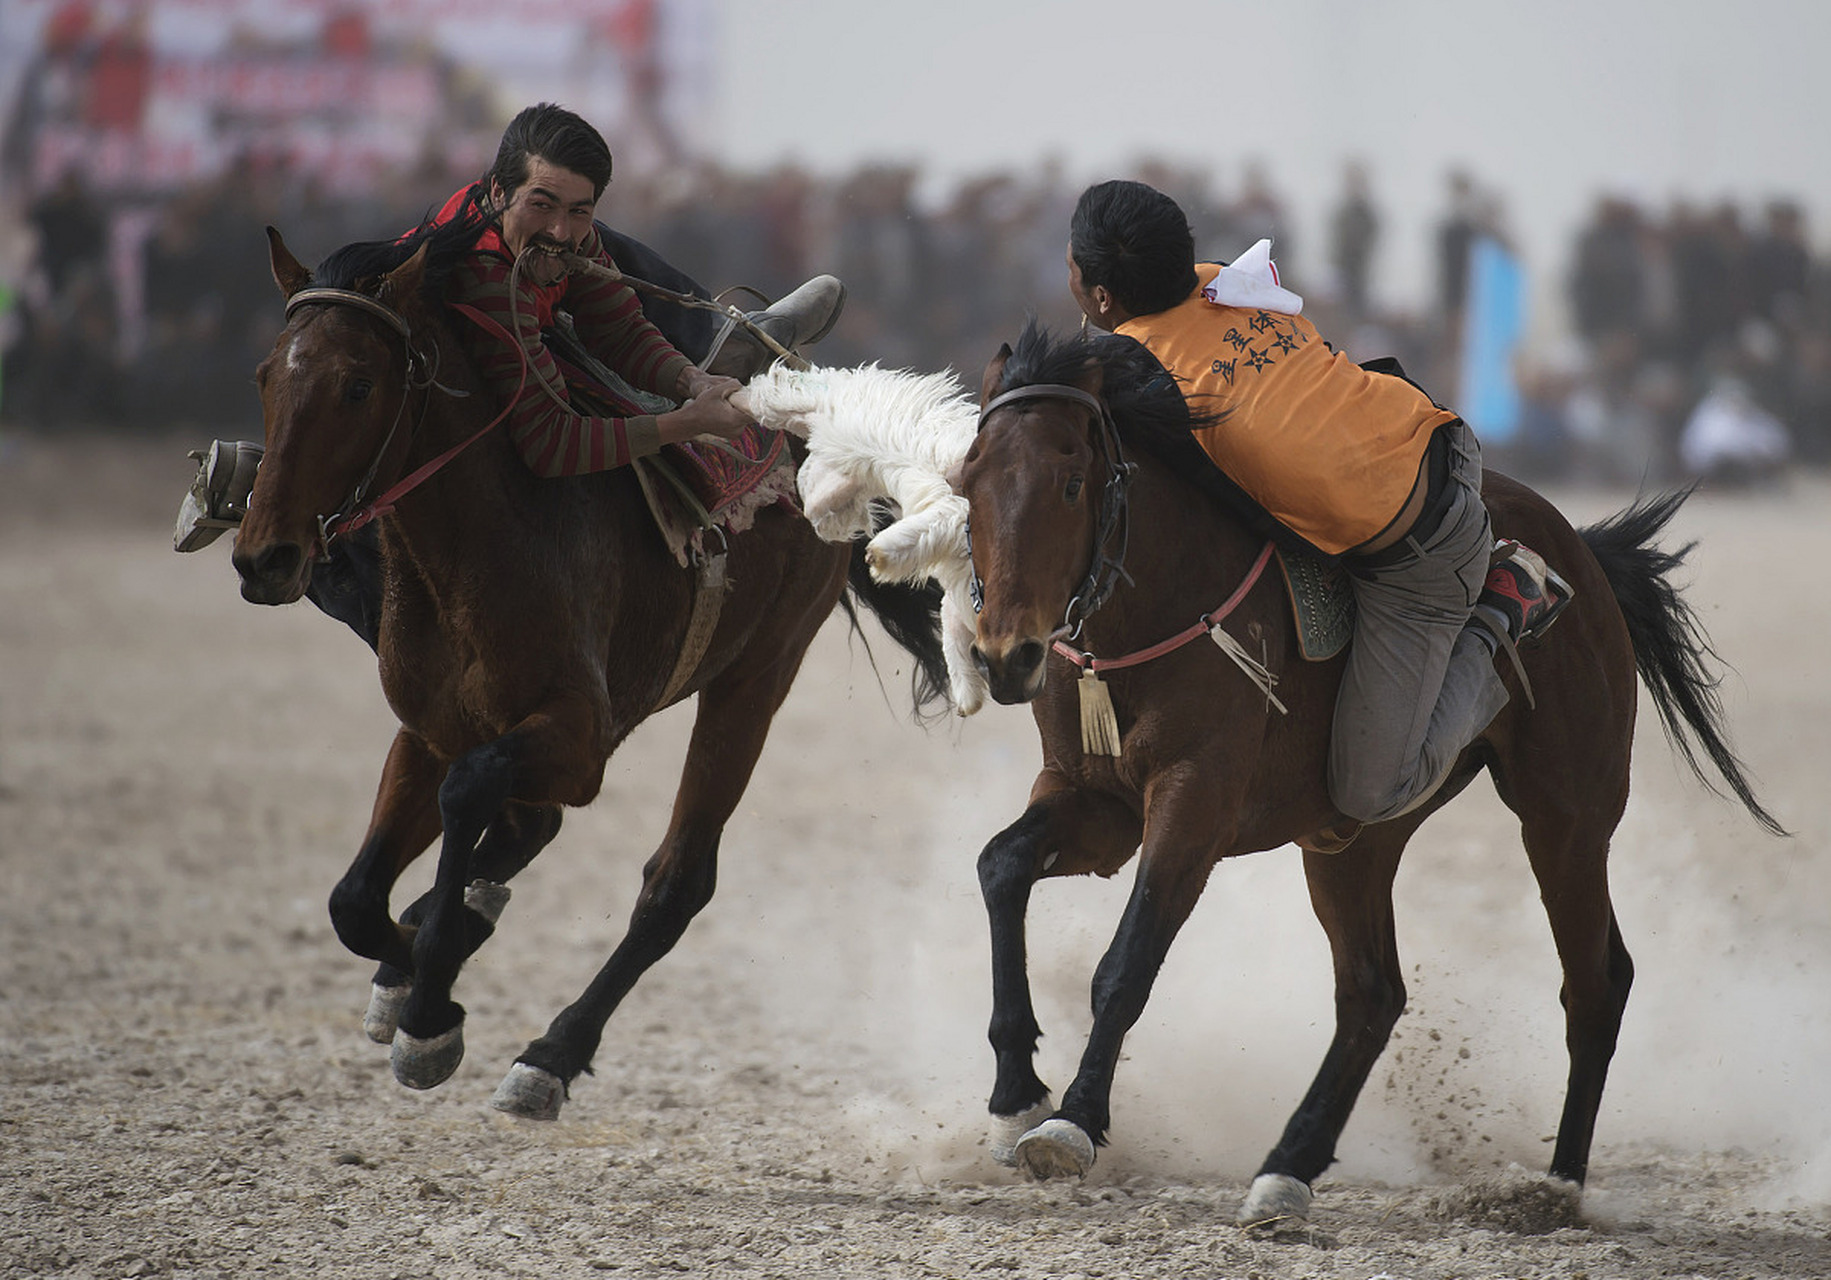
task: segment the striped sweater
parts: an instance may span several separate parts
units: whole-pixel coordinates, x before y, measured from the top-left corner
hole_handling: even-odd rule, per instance
[[[525,273],[511,307],[513,259],[493,223],[482,232],[473,251],[454,268],[450,298],[477,308],[509,333],[517,333],[528,365],[524,384],[521,359],[498,336],[466,320],[458,329],[486,381],[501,402],[515,398],[508,420],[511,438],[530,469],[542,477],[578,475],[613,468],[658,451],[660,442],[656,419],[628,404],[626,417],[575,412],[559,402],[566,397],[564,375],[540,336],[561,307],[571,314],[576,332],[588,351],[638,389],[676,399],[680,377],[691,363],[643,316],[636,294],[625,284],[596,277],[568,277],[551,286],[536,285]],[[469,186],[453,195],[433,221],[442,224],[459,215],[478,192]],[[580,255],[613,266],[594,228],[577,248]]]

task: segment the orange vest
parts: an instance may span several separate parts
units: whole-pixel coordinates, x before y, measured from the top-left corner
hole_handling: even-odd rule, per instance
[[[1197,291],[1174,308],[1122,322],[1116,331],[1141,341],[1183,385],[1184,394],[1196,410],[1226,412],[1223,421],[1194,435],[1221,470],[1281,522],[1325,553],[1339,554],[1373,539],[1399,515],[1410,495],[1432,432],[1457,417],[1400,377],[1369,372],[1328,347],[1311,324],[1299,316],[1222,306],[1205,300],[1199,290],[1219,272],[1213,264],[1201,264]]]

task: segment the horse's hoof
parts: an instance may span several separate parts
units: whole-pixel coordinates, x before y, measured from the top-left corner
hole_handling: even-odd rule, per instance
[[[556,1121],[566,1096],[566,1086],[558,1077],[542,1069],[523,1062],[515,1062],[489,1102],[493,1108],[519,1118],[540,1121]]]
[[[363,1028],[369,1039],[379,1044],[389,1044],[394,1040],[401,1011],[411,993],[411,985],[387,986],[372,984],[370,1001],[364,1015]]]
[[[1047,1120],[1054,1110],[1046,1096],[1043,1100],[1014,1115],[992,1114],[988,1146],[991,1157],[999,1164],[1006,1167],[1016,1167],[1016,1146],[1024,1136]]]
[[[1309,1185],[1289,1175],[1281,1174],[1260,1174],[1253,1181],[1247,1198],[1236,1213],[1236,1224],[1243,1227],[1265,1226],[1279,1224],[1298,1226],[1306,1223],[1314,1194]]]
[[[1096,1153],[1092,1140],[1077,1124],[1059,1117],[1047,1120],[1024,1135],[1017,1143],[1014,1152],[1015,1165],[1033,1180],[1042,1181],[1065,1176],[1084,1177],[1094,1164]]]
[[[471,882],[464,891],[464,905],[479,914],[492,925],[497,923],[511,896],[510,885],[478,879]]]
[[[431,1089],[443,1083],[453,1075],[464,1057],[463,1030],[461,1023],[448,1031],[428,1039],[419,1039],[403,1031],[397,1031],[392,1043],[391,1061],[394,1077],[404,1086],[418,1090]]]

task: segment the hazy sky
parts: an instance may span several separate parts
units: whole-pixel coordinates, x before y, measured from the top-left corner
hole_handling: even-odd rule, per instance
[[[1422,302],[1428,288],[1428,228],[1445,205],[1445,173],[1459,163],[1503,200],[1508,222],[1542,288],[1558,286],[1572,233],[1602,188],[1628,189],[1660,209],[1676,194],[1705,202],[1732,195],[1749,211],[1774,194],[1804,199],[1820,242],[1831,229],[1831,170],[1822,136],[1831,112],[1831,5],[1818,0],[1584,0],[1484,3],[1479,0],[1290,0],[1277,6],[1198,0],[934,0],[894,4],[858,0],[718,0],[719,68],[712,136],[722,157],[747,166],[792,158],[822,172],[842,171],[867,157],[918,161],[943,191],[952,176],[1060,159],[1075,182],[1119,175],[1142,153],[1211,164],[1221,195],[1236,191],[1246,162],[1261,159],[1292,210],[1301,254],[1321,248],[1320,221],[1335,199],[1345,158],[1366,157],[1387,223],[1376,287],[1389,301]],[[1222,257],[1246,246],[1203,246]]]

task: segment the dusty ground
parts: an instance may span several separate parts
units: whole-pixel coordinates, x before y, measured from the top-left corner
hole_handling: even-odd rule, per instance
[[[971,867],[980,843],[1019,811],[1036,752],[1027,715],[1002,709],[926,734],[906,721],[901,662],[879,641],[889,694],[837,622],[818,641],[725,846],[719,899],[613,1020],[603,1053],[556,1126],[517,1125],[486,1108],[500,1073],[609,954],[668,806],[688,722],[677,712],[649,724],[612,764],[605,793],[517,883],[503,929],[463,976],[470,1054],[453,1081],[426,1096],[401,1089],[358,1025],[370,970],[333,939],[323,902],[358,842],[391,726],[365,648],[308,607],[262,610],[239,601],[224,542],[189,558],[169,551],[169,519],[188,472],[180,443],[63,445],[0,435],[0,1274],[73,1276],[543,1276],[684,1274],[1107,1277],[1821,1277],[1831,1274],[1831,1004],[1825,976],[1831,963],[1831,678],[1825,672],[1831,483],[1805,479],[1776,494],[1699,497],[1680,520],[1701,541],[1691,594],[1737,673],[1724,685],[1740,747],[1795,839],[1772,841],[1682,773],[1649,723],[1614,861],[1618,907],[1640,970],[1579,1216],[1522,1173],[1546,1161],[1564,1076],[1552,951],[1510,823],[1482,786],[1424,831],[1399,888],[1413,1008],[1372,1082],[1304,1233],[1260,1238],[1227,1225],[1249,1177],[1319,1061],[1330,1010],[1326,958],[1289,849],[1224,866],[1173,955],[1118,1080],[1114,1141],[1085,1183],[1032,1187],[991,1165],[982,1146],[987,992],[984,929]],[[1065,1084],[1085,1029],[1086,983],[1126,885],[1076,883],[1039,892],[1034,952],[1047,1079]],[[1567,510],[1593,519],[1627,495],[1568,494]]]

